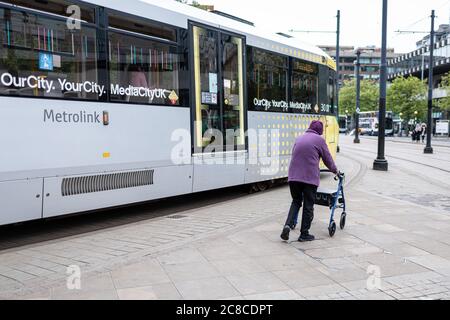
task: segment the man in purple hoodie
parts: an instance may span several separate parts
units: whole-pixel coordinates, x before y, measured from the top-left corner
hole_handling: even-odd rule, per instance
[[[293,200],[287,220],[284,228],[281,237],[285,241],[289,240],[289,235],[291,228],[296,224],[295,220],[303,203],[303,211],[300,241],[312,241],[316,238],[309,233],[314,216],[314,207],[317,190],[320,183],[320,158],[332,173],[338,174],[338,170],[329,151],[328,147],[325,141],[322,137],[324,128],[322,122],[318,121],[313,121],[309,128],[303,136],[298,137],[294,146],[292,158],[289,170],[289,184],[291,193]]]

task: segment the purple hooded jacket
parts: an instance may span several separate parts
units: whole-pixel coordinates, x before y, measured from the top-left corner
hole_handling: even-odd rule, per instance
[[[332,173],[337,173],[337,168],[327,146],[325,140],[321,137],[323,133],[323,124],[319,121],[313,121],[310,126],[310,127],[303,136],[298,137],[294,146],[292,158],[289,170],[289,182],[300,182],[316,186],[320,186],[320,159],[322,159],[324,163]]]

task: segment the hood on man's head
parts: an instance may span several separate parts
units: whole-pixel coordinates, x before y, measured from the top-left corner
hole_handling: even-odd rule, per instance
[[[309,129],[314,131],[321,136],[322,135],[323,135],[324,128],[323,127],[323,123],[321,121],[315,120],[310,125]]]

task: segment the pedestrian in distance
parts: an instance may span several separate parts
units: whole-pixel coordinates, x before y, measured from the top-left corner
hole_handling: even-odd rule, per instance
[[[410,126],[411,131],[410,129],[409,134],[411,136],[413,144],[416,140],[416,133],[415,126]]]
[[[416,126],[415,131],[414,129],[415,133],[415,140],[417,144],[420,143],[420,140],[422,132],[422,128],[421,124],[417,123]]]
[[[413,130],[409,130],[408,132],[408,136],[411,136],[412,142],[416,141],[415,140],[415,131]]]
[[[425,138],[427,134],[427,126],[424,122],[422,125],[421,137],[422,139],[422,144],[426,143],[425,142]]]
[[[338,170],[325,141],[322,137],[324,129],[322,121],[313,121],[304,135],[297,138],[293,150],[292,158],[289,170],[289,184],[291,195],[293,199],[287,219],[280,238],[286,241],[289,240],[290,230],[295,228],[297,217],[302,206],[303,210],[301,229],[300,242],[311,241],[315,240],[315,237],[309,233],[314,216],[314,207],[317,190],[320,184],[320,162],[321,158],[331,172],[337,174]]]

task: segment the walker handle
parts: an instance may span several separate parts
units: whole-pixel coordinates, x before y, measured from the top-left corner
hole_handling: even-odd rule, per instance
[[[345,173],[344,173],[340,171],[339,171],[335,177],[335,179],[334,177],[335,181],[339,181],[337,180],[342,181],[345,177]]]
[[[336,175],[334,179],[337,181],[339,178],[339,180],[343,180],[345,177],[345,173],[344,173],[340,171],[336,174]],[[323,173],[333,173],[333,172],[327,169],[321,169],[320,172]]]

